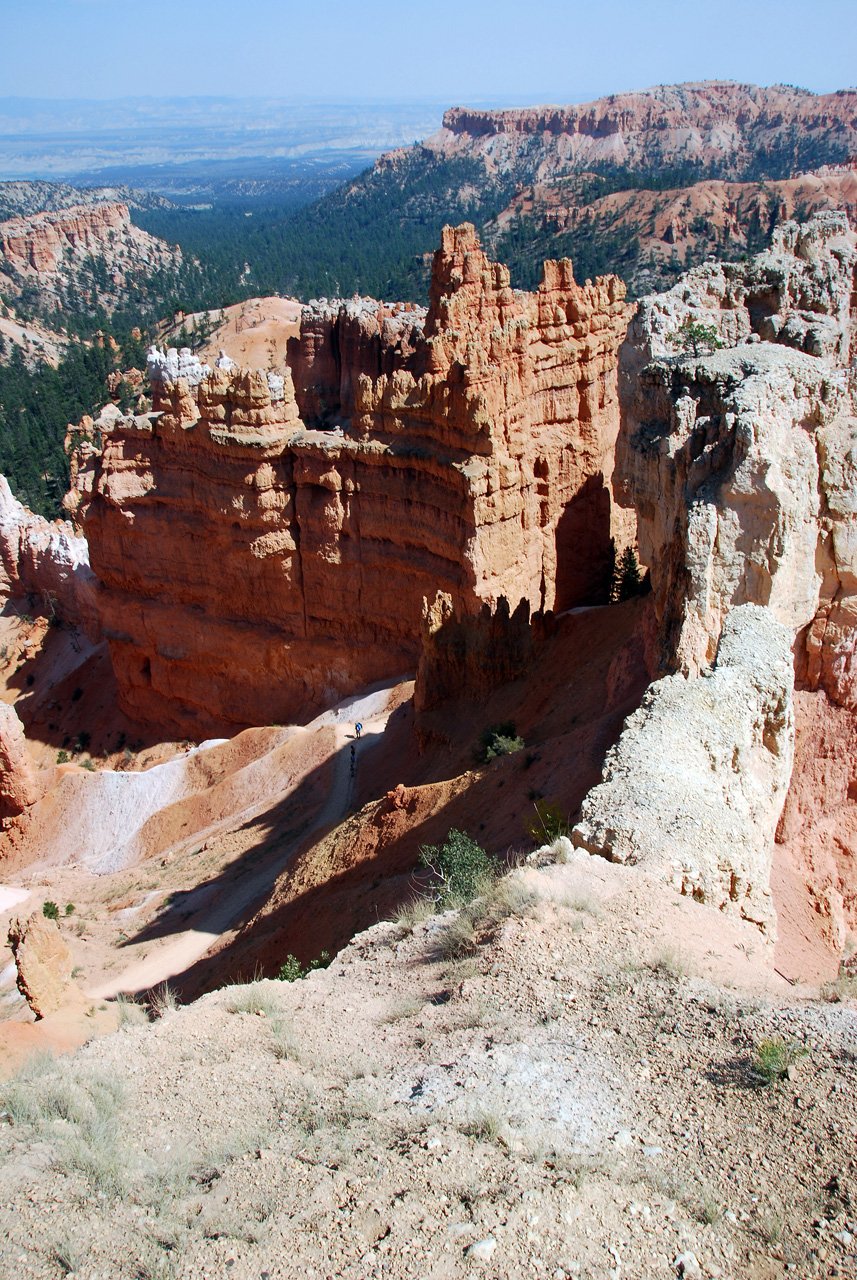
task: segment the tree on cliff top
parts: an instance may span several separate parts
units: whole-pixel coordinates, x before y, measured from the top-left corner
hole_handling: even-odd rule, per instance
[[[692,354],[696,357],[722,348],[724,344],[720,338],[716,324],[704,324],[688,317],[676,332],[667,335],[667,340],[670,344],[679,348],[683,353]]]

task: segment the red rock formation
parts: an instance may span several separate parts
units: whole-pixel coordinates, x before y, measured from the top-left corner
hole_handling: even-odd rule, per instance
[[[524,675],[534,656],[535,646],[528,602],[523,599],[512,615],[505,597],[501,597],[494,609],[486,602],[478,614],[457,617],[451,598],[439,591],[433,602],[424,601],[422,632],[422,649],[415,687],[414,704],[418,718],[426,711],[452,698],[482,698],[494,688]]]
[[[426,309],[413,304],[386,306],[371,299],[355,299],[348,302],[317,302],[304,307],[299,337],[291,339],[288,345],[288,362],[292,372],[297,402],[302,418],[309,424],[320,424],[351,419],[354,415],[356,386],[361,373],[375,379],[382,374],[390,375],[396,370],[413,370],[415,353],[422,343]]]
[[[487,262],[472,227],[447,228],[435,259],[431,306],[420,335],[420,312],[400,311],[388,319],[375,307],[336,308],[325,318],[308,308],[296,363],[299,393],[260,373],[224,368],[188,380],[171,364],[174,380],[155,384],[157,415],[118,419],[106,435],[103,456],[92,456],[78,476],[78,487],[92,495],[84,509],[103,627],[110,642],[124,709],[137,718],[203,733],[218,725],[292,719],[367,681],[416,667],[423,599],[443,590],[462,614],[505,598],[557,610],[598,596],[608,567],[611,513],[608,487],[617,425],[616,352],[627,323],[622,284],[612,276],[579,287],[568,261],[546,264],[543,283],[534,295],[512,292],[505,267]],[[298,419],[301,404],[311,418],[339,421],[339,430],[307,430]]]
[[[780,180],[737,182],[709,179],[667,191],[628,189],[591,200],[585,194],[577,199],[573,184],[565,177],[525,185],[496,219],[497,233],[506,233],[518,220],[533,218],[560,235],[573,230],[577,235],[598,237],[601,227],[639,241],[639,254],[627,266],[624,278],[639,296],[669,285],[656,285],[657,280],[674,277],[674,263],[699,262],[708,254],[735,261],[747,250],[752,229],[767,228],[777,222],[827,211],[845,211],[853,223],[857,222],[857,162],[839,166],[822,166],[816,171]]]
[[[0,818],[12,817],[21,813],[41,796],[42,789],[39,785],[35,765],[27,749],[23,727],[14,709],[5,703],[0,702]]]

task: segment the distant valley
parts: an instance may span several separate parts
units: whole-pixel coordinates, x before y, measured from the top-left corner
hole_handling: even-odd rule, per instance
[[[0,172],[30,174],[0,184],[0,467],[34,508],[54,515],[69,478],[61,446],[67,422],[103,403],[105,378],[142,365],[142,352],[176,315],[208,315],[255,298],[370,297],[427,303],[431,254],[444,225],[472,221],[495,259],[509,266],[512,287],[535,289],[545,259],[569,257],[578,281],[614,272],[625,281],[631,298],[668,287],[689,267],[708,260],[736,260],[765,248],[777,223],[831,209],[857,213],[857,91],[818,95],[794,87],[705,82],[614,95],[580,106],[507,109],[452,108],[442,119],[432,106],[332,107],[216,100],[159,103],[73,104],[58,115],[56,104],[0,102]],[[80,205],[124,206],[118,224],[84,242],[75,228]],[[178,321],[174,338],[200,348],[208,334]],[[107,345],[86,345],[97,329],[113,338]],[[44,256],[46,234],[64,249]],[[33,175],[63,171],[61,184]],[[17,361],[12,380],[2,370]]]

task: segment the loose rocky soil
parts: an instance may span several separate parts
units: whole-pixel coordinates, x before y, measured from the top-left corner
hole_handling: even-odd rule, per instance
[[[449,957],[451,913],[414,924],[381,923],[355,939],[327,968],[293,983],[267,980],[217,991],[148,1025],[130,1025],[5,1087],[0,1135],[0,1274],[39,1277],[334,1277],[664,1277],[683,1274],[761,1279],[787,1274],[850,1277],[857,1274],[857,1164],[855,1160],[857,1009],[853,1000],[832,1005],[779,979],[757,929],[666,891],[641,873],[579,854],[572,862],[514,872],[479,920],[471,952]],[[767,1087],[751,1067],[755,1044],[778,1035],[800,1052],[787,1078]]]

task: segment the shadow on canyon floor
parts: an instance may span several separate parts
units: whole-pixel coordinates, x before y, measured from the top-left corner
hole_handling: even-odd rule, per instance
[[[274,976],[290,953],[306,965],[325,952],[334,955],[357,932],[390,915],[416,888],[413,878],[421,846],[441,842],[452,826],[467,831],[501,859],[532,845],[525,828],[539,798],[556,805],[571,819],[587,791],[599,778],[605,754],[620,733],[624,718],[636,707],[648,680],[644,653],[651,606],[644,598],[610,609],[595,609],[561,619],[556,634],[545,642],[526,678],[506,684],[482,702],[457,700],[433,712],[431,744],[418,752],[411,702],[394,711],[378,743],[362,743],[354,789],[354,812],[325,828],[295,825],[301,790],[319,780],[310,774],[301,788],[243,828],[255,827],[260,837],[215,878],[175,897],[159,917],[127,944],[158,940],[193,928],[221,935],[208,953],[169,980],[184,1000],[255,972]],[[485,726],[512,719],[525,740],[525,749],[474,769],[473,750]],[[244,885],[258,881],[258,893],[245,893]]]

